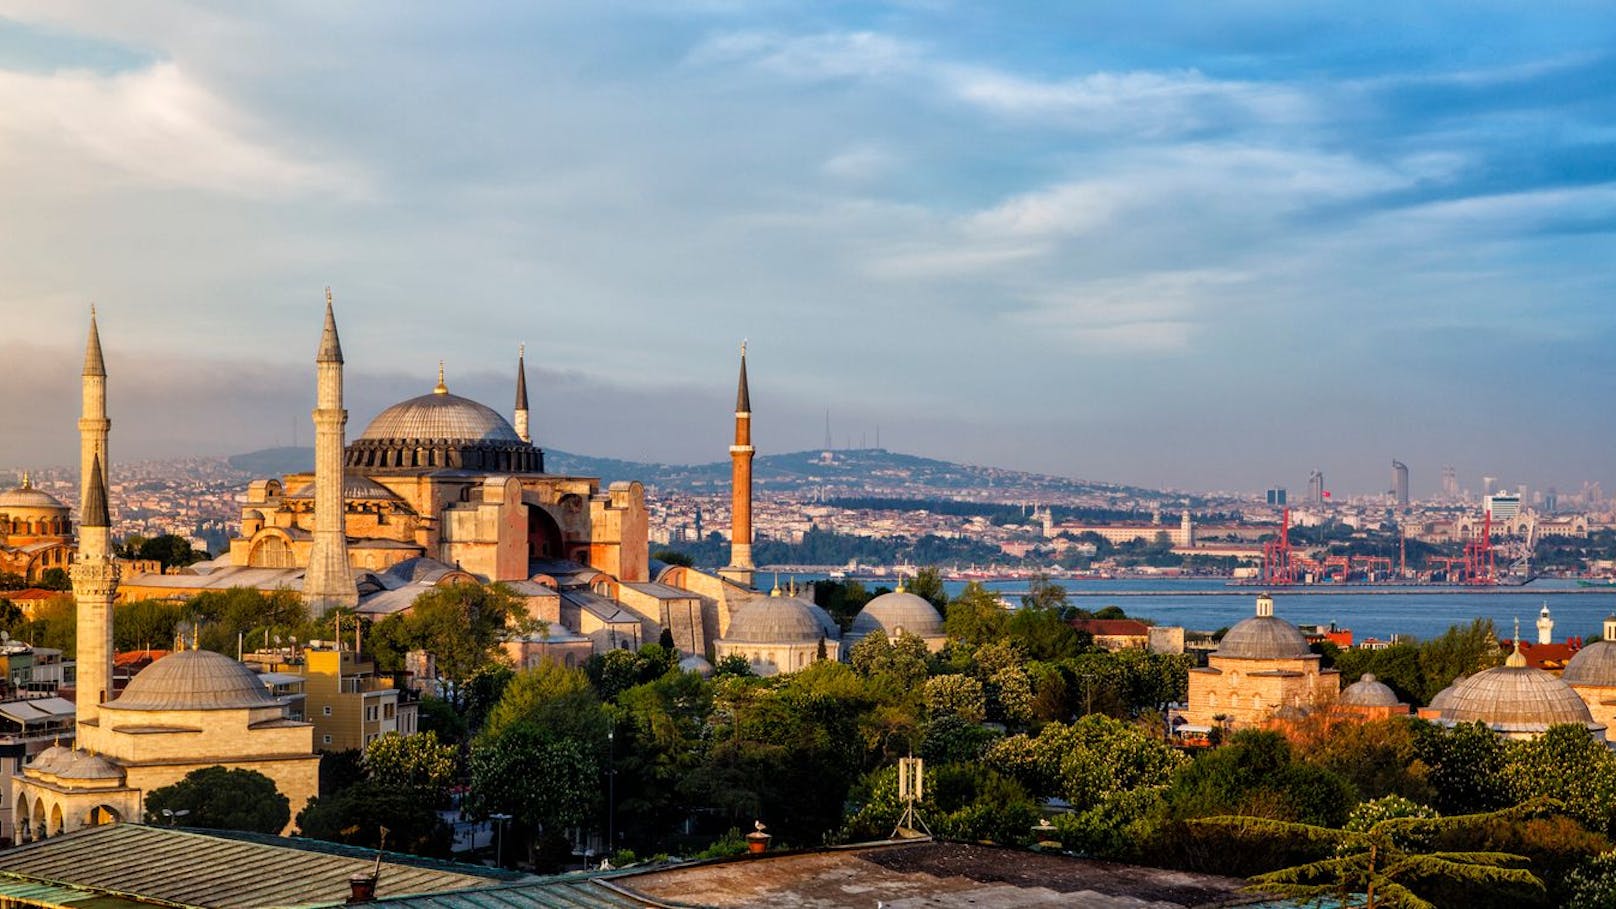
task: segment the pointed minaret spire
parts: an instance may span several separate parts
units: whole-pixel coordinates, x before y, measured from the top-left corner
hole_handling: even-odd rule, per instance
[[[316,406],[312,414],[315,430],[315,500],[313,538],[303,584],[303,596],[315,617],[323,616],[333,606],[357,606],[358,593],[347,553],[344,492],[344,455],[347,412],[344,407],[344,366],[335,323],[330,289],[327,288],[325,321],[317,362]]]
[[[520,344],[519,350],[513,427],[520,439],[524,442],[531,443],[528,396],[525,372],[525,344]]]
[[[82,375],[105,377],[106,373],[101,344],[99,337],[95,306],[91,303],[90,312],[91,316],[84,367]]]
[[[753,576],[751,508],[752,502],[752,462],[754,454],[750,433],[751,409],[746,367],[746,341],[741,344],[741,360],[736,402],[734,443],[730,447],[732,462],[732,516],[730,564],[719,572],[726,578],[746,586],[751,586]]]
[[[331,288],[327,286],[326,291],[326,302],[325,319],[320,346],[316,359],[316,363],[329,363],[342,364],[344,361],[334,317],[333,304]]]
[[[81,529],[111,528],[106,485],[102,477],[101,464],[98,457],[93,460],[88,482],[82,498],[83,503],[80,520]]]

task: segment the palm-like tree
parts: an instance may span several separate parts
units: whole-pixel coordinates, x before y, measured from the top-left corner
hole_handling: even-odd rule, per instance
[[[1436,881],[1484,886],[1517,885],[1543,890],[1542,881],[1519,865],[1527,861],[1524,856],[1500,852],[1425,851],[1437,834],[1472,827],[1492,820],[1522,817],[1554,807],[1552,800],[1537,800],[1500,811],[1444,817],[1395,817],[1378,821],[1365,830],[1339,829],[1246,816],[1217,816],[1190,821],[1192,825],[1215,826],[1242,835],[1299,840],[1321,845],[1335,845],[1335,856],[1250,877],[1251,889],[1285,897],[1319,900],[1336,898],[1340,906],[1367,909],[1437,909],[1436,905],[1413,892],[1421,883]]]

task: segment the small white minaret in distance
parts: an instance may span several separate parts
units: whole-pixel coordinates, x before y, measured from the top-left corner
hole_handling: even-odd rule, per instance
[[[531,444],[528,395],[525,373],[525,343],[519,346],[518,369],[517,373],[513,428],[522,441]]]
[[[317,402],[312,414],[315,429],[315,524],[308,566],[304,577],[303,596],[313,615],[322,616],[333,606],[357,606],[358,594],[347,552],[345,527],[344,480],[344,454],[347,413],[343,405],[343,358],[334,318],[331,294],[327,287],[325,321],[317,359]]]
[[[1553,642],[1552,634],[1555,622],[1551,619],[1549,608],[1545,602],[1542,606],[1539,617],[1536,623],[1539,644],[1549,644]]]

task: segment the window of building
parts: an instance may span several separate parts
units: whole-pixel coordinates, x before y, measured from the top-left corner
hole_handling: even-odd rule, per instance
[[[388,703],[384,705],[383,714],[384,719],[393,720],[396,715],[396,706],[392,703]]]
[[[375,721],[377,718],[377,707],[373,705],[366,708],[366,721]]]
[[[322,736],[323,743],[328,745],[332,743],[332,736],[328,734]]]
[[[332,707],[328,705],[323,707],[323,716],[332,716]]]

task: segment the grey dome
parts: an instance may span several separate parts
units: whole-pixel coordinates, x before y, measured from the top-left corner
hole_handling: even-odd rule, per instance
[[[343,498],[348,501],[365,500],[401,501],[400,497],[384,486],[363,474],[345,471],[343,481]],[[287,498],[299,500],[316,498],[317,480],[307,484]]]
[[[1486,670],[1454,685],[1448,700],[1441,706],[1440,719],[1451,722],[1480,722],[1499,732],[1541,732],[1553,725],[1574,723],[1596,731],[1605,728],[1594,721],[1584,701],[1564,682],[1545,671],[1527,666],[1506,666]]]
[[[1467,676],[1460,675],[1449,686],[1443,689],[1433,696],[1428,706],[1430,709],[1441,710],[1449,704],[1458,685],[1466,680]]]
[[[71,758],[72,750],[59,744],[54,744],[41,751],[33,757],[27,766],[38,769],[43,772],[54,772],[58,763]]]
[[[159,659],[137,674],[117,698],[107,703],[108,708],[127,710],[194,710],[235,709],[273,706],[277,703],[258,675],[236,660],[211,651],[193,650],[173,653]]]
[[[682,658],[678,663],[678,668],[684,672],[695,672],[704,678],[710,677],[714,671],[712,664],[703,657],[696,654],[691,654]]]
[[[1401,704],[1393,690],[1385,684],[1378,681],[1375,675],[1366,673],[1356,682],[1343,689],[1337,702],[1345,706],[1362,707],[1395,707]]]
[[[67,506],[50,494],[29,485],[23,485],[0,493],[0,509],[15,508],[48,509],[67,511]]]
[[[1272,615],[1260,615],[1247,618],[1234,625],[1225,635],[1214,655],[1219,657],[1246,659],[1292,659],[1313,656],[1308,644],[1298,629],[1292,624]]]
[[[363,440],[448,440],[524,444],[509,423],[491,408],[466,398],[444,392],[422,395],[388,407],[374,418],[359,438]]]
[[[825,608],[808,601],[809,609],[820,625],[825,636],[831,639],[840,639],[842,634],[840,626],[832,615]]]
[[[120,780],[124,778],[124,772],[120,767],[103,757],[83,751],[74,750],[69,756],[55,760],[49,772],[62,779],[83,780]]]
[[[1567,664],[1560,677],[1566,684],[1602,687],[1616,687],[1616,642],[1601,640],[1582,647]]]
[[[809,603],[794,597],[759,597],[736,610],[722,639],[726,643],[769,644],[814,643],[828,636],[823,626],[815,616]]]
[[[887,593],[872,599],[855,617],[850,634],[861,637],[875,632],[894,638],[900,630],[924,638],[944,635],[943,620],[931,603],[918,595],[902,591]]]

